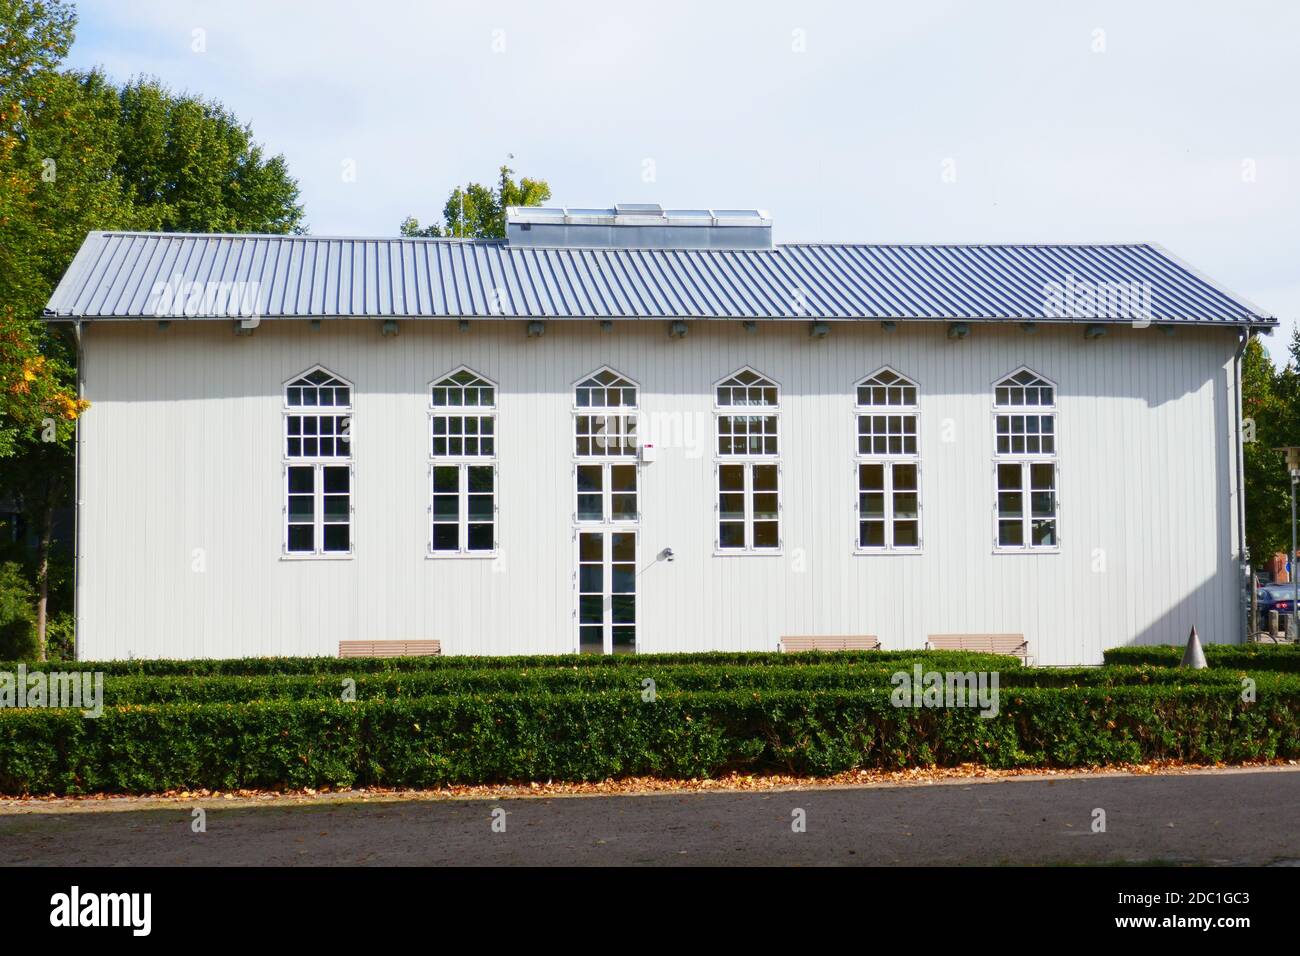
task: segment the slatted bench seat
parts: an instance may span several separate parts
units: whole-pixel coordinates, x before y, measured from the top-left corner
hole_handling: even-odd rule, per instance
[[[926,650],[968,651],[1016,656],[1027,664],[1031,663],[1028,641],[1020,634],[934,634],[927,637]]]
[[[811,635],[809,636],[783,636],[780,640],[780,649],[784,652],[866,650],[881,650],[881,643],[878,637],[873,635],[841,636]]]
[[[376,657],[435,656],[441,656],[440,640],[413,640],[409,641],[391,640],[379,640],[377,641],[339,641],[339,658]]]

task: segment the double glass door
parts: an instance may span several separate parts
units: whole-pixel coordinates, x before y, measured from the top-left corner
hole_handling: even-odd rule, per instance
[[[636,653],[637,532],[633,530],[579,530],[578,535],[578,614],[579,652],[593,654]]]

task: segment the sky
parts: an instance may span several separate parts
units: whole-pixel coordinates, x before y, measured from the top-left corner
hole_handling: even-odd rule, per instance
[[[436,222],[449,190],[467,181],[491,182],[501,164],[551,184],[553,205],[607,206],[617,202],[657,202],[669,208],[761,208],[772,214],[776,241],[949,242],[1157,241],[1232,292],[1283,321],[1265,343],[1276,361],[1285,363],[1300,310],[1300,163],[1295,37],[1300,34],[1300,5],[1287,0],[1199,2],[807,2],[446,2],[406,0],[78,0],[79,28],[68,66],[101,67],[118,81],[142,74],[221,102],[248,124],[269,153],[283,153],[300,185],[310,231],[319,235],[395,235],[405,215]]]

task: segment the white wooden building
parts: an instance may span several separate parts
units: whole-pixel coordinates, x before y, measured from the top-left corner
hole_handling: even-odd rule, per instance
[[[91,403],[78,431],[77,640],[81,659],[337,654],[341,641],[438,639],[449,654],[774,650],[785,635],[877,635],[885,648],[921,648],[931,634],[1023,633],[1040,664],[1095,663],[1110,645],[1182,641],[1193,624],[1207,641],[1240,641],[1244,626],[1239,363],[1246,335],[1276,321],[1154,245],[992,246],[773,245],[770,220],[759,212],[618,207],[608,210],[512,209],[505,241],[91,233],[48,306],[50,320],[74,323],[81,347],[81,391]]]

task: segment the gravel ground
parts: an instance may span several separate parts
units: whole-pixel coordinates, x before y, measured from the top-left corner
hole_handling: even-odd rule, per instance
[[[734,792],[674,792],[640,795],[458,798],[330,796],[225,802],[218,799],[6,803],[0,810],[0,858],[8,865],[541,865],[871,865],[1188,863],[1231,865],[1300,864],[1300,829],[1292,817],[1300,801],[1300,767],[1145,775],[1105,774],[1052,778],[956,779],[919,786],[903,784]],[[205,808],[207,832],[194,832],[194,807]],[[1105,810],[1105,832],[1093,833],[1094,810]]]

